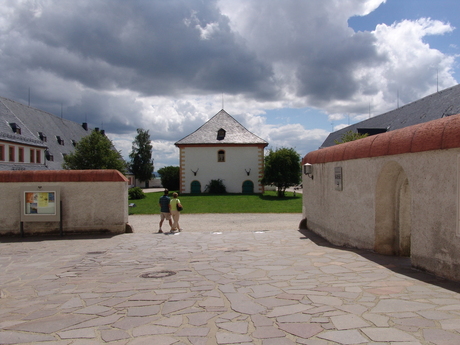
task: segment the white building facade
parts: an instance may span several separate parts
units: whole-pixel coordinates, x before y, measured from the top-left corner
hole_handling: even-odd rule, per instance
[[[264,167],[264,149],[269,143],[250,132],[225,111],[223,109],[196,131],[174,144],[180,149],[180,193],[204,193],[211,180],[222,180],[228,193],[263,193],[263,186],[258,182],[262,178]]]

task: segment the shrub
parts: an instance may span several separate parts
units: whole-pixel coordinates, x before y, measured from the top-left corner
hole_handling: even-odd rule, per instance
[[[138,199],[142,199],[146,197],[145,193],[143,191],[140,187],[133,187],[128,190],[129,199],[133,199],[131,200]]]
[[[161,182],[163,187],[171,191],[179,190],[180,178],[179,173],[180,175],[180,168],[176,166],[167,166],[158,170],[159,175],[160,173],[161,178]]]
[[[207,186],[206,185],[205,191],[212,194],[225,194],[226,192],[226,188],[224,184],[223,185],[223,180],[219,179],[215,180],[211,180]]]

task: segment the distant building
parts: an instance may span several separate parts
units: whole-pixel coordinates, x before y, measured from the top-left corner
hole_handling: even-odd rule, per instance
[[[438,92],[383,114],[379,115],[349,126],[329,134],[329,135],[323,143],[320,148],[323,148],[335,145],[335,140],[340,141],[342,135],[349,131],[351,131],[362,134],[368,133],[370,136],[395,130],[442,118],[460,113],[460,84]]]
[[[221,179],[228,193],[263,193],[263,187],[258,181],[262,177],[264,166],[264,149],[269,143],[249,131],[225,111],[221,110],[213,117],[196,131],[175,143],[180,150],[180,193],[203,193],[210,181]]]
[[[89,134],[87,124],[79,124],[69,120],[63,119],[51,114],[5,98],[0,97],[0,170],[61,170],[64,156],[74,151],[75,144],[83,137]]]

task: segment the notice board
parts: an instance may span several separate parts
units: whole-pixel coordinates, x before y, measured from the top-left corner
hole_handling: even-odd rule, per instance
[[[38,221],[60,221],[60,186],[38,186],[36,187],[25,187],[21,188],[20,196],[21,202],[21,221]]]

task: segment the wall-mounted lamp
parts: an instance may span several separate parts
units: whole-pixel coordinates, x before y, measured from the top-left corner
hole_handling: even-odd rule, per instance
[[[304,174],[306,175],[312,179],[313,179],[313,168],[312,164],[307,163],[303,165]]]
[[[247,173],[247,177],[248,175],[249,177],[251,170],[250,168],[249,171],[245,169],[245,172]]]
[[[196,171],[190,170],[193,172],[194,176],[196,176],[199,169],[198,167]]]

